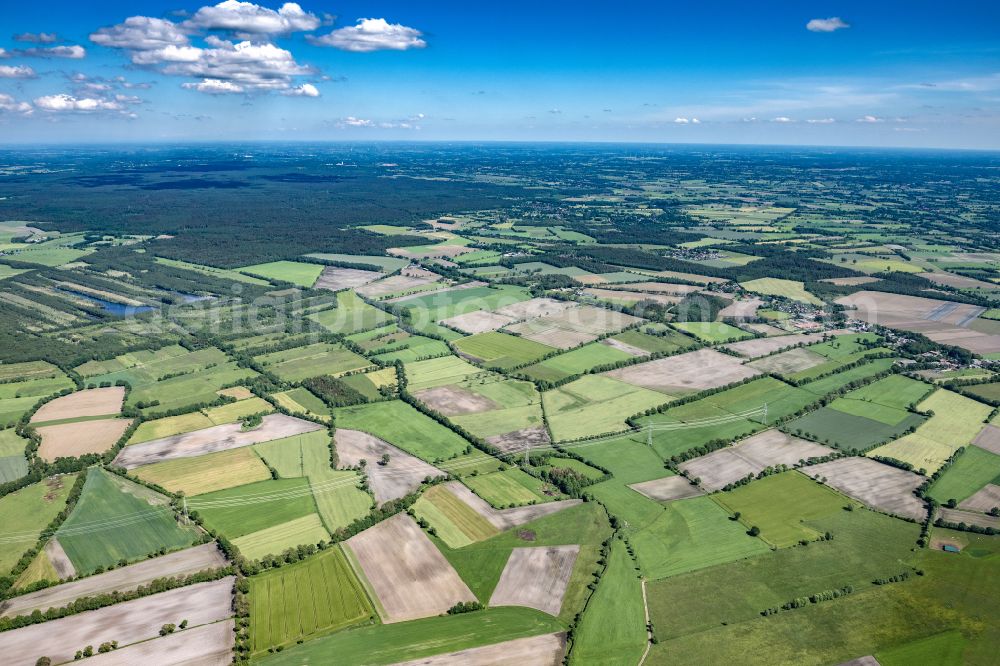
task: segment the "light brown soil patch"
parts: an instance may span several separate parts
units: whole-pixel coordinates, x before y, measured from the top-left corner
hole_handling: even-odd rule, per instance
[[[282,414],[272,414],[264,417],[261,426],[250,431],[242,432],[240,423],[225,424],[124,447],[113,463],[129,469],[170,459],[200,456],[209,453],[237,448],[314,431],[324,427],[318,424]]]
[[[882,464],[872,459],[861,457],[849,457],[804,468],[801,470],[811,478],[826,477],[826,484],[878,510],[888,513],[921,520],[927,515],[924,503],[912,494],[914,489],[923,483],[924,478],[916,474]]]
[[[702,390],[726,385],[761,374],[757,370],[743,366],[739,360],[733,357],[711,349],[703,349],[610,371],[603,374],[630,384],[667,393],[678,390]]]
[[[516,320],[553,316],[577,306],[574,302],[564,301],[548,298],[533,298],[528,300],[516,303],[499,308],[495,312],[512,318]]]
[[[385,614],[383,620],[387,623],[416,619],[441,614],[459,602],[476,601],[476,598],[442,554],[409,516],[401,513],[350,538],[346,543],[363,571]]]
[[[659,293],[653,293],[634,291],[616,290],[604,288],[588,288],[583,291],[594,298],[616,302],[626,302],[632,304],[642,301],[651,301],[660,304],[664,304],[668,305],[680,302],[682,298],[681,296]]]
[[[238,401],[254,397],[254,394],[248,388],[239,386],[223,389],[216,392],[218,395],[231,397]]]
[[[235,625],[234,620],[227,620],[178,632],[153,640],[118,649],[108,653],[95,655],[87,660],[88,666],[134,666],[138,664],[146,664],[158,666],[228,666],[233,660],[233,640]]]
[[[578,499],[564,500],[500,510],[495,509],[484,500],[476,495],[464,485],[457,481],[452,481],[444,484],[446,488],[501,531],[509,529],[558,512],[582,502]]]
[[[50,607],[61,608],[80,598],[119,591],[124,592],[131,591],[158,578],[173,577],[226,566],[227,562],[215,543],[211,542],[93,576],[48,588],[7,600],[0,604],[0,616],[26,615],[37,609],[44,611]],[[57,540],[51,538],[49,545]],[[55,562],[50,554],[50,561]]]
[[[415,396],[431,408],[447,416],[491,411],[502,407],[490,399],[454,385],[443,386],[425,389],[415,392]]]
[[[878,281],[879,278],[871,276],[851,276],[853,277],[832,278],[824,279],[819,281],[828,282],[840,286],[855,286]]]
[[[379,298],[391,294],[400,294],[440,280],[440,277],[432,273],[428,275],[409,274],[405,268],[403,274],[390,276],[384,279],[364,285],[355,289],[358,294],[371,298]],[[426,270],[421,273],[428,273]]]
[[[381,278],[383,273],[358,269],[326,266],[312,288],[336,291],[348,288],[355,288]]]
[[[964,510],[976,512],[986,513],[995,507],[1000,507],[1000,485],[989,484],[959,504],[959,508]]]
[[[1000,427],[987,424],[974,439],[972,443],[980,448],[995,454],[1000,455]]]
[[[611,347],[635,357],[641,357],[651,355],[648,351],[620,341],[613,338],[606,338],[600,343]]]
[[[112,387],[83,390],[57,398],[43,405],[31,418],[31,423],[39,423],[74,418],[110,415],[116,415],[120,413],[125,393],[124,387],[116,386]]]
[[[996,529],[1000,528],[1000,518],[986,515],[982,513],[975,513],[952,509],[942,508],[939,513],[939,517],[946,522],[955,523],[964,523],[986,528],[991,527]]]
[[[77,457],[90,453],[102,453],[108,450],[120,439],[131,423],[133,419],[110,419],[66,423],[36,428],[42,440],[38,453],[41,458],[50,462],[60,457]]]
[[[76,575],[76,570],[70,559],[56,537],[48,539],[43,549],[46,556],[58,575],[60,580],[68,579]],[[6,602],[0,605],[0,615],[7,614],[6,609],[7,604],[13,602]],[[50,604],[50,606],[38,606],[43,610],[55,604]],[[17,614],[16,610],[8,614]],[[43,590],[40,594],[47,590]]]
[[[536,609],[554,616],[558,616],[580,547],[576,545],[556,546],[513,549],[489,602],[489,606],[522,606]]]
[[[757,298],[750,298],[732,302],[719,312],[719,317],[723,319],[729,318],[734,319],[747,319],[756,317],[757,310],[763,305],[763,301]]]
[[[666,502],[705,494],[698,486],[692,484],[688,479],[680,475],[676,475],[630,485],[629,487],[643,495],[653,500]]]
[[[335,433],[335,443],[341,467],[352,467],[365,460],[369,484],[379,504],[402,497],[418,488],[426,477],[446,476],[446,473],[392,445],[367,433],[359,431],[338,428]],[[387,453],[391,456],[389,465],[383,466],[376,463]]]
[[[394,666],[557,666],[561,664],[565,650],[565,633],[554,633],[506,641],[501,643],[454,652],[400,663]]]
[[[805,370],[827,362],[826,358],[805,348],[795,348],[783,352],[758,359],[747,364],[749,366],[766,373],[773,373],[787,375]]]
[[[550,443],[550,439],[547,430],[542,426],[534,426],[504,434],[487,437],[486,441],[496,446],[502,451],[506,452],[515,451],[522,451],[528,444],[532,447],[546,445]]]
[[[699,291],[701,287],[690,285],[656,282],[638,282],[621,285],[621,288],[627,291],[640,292],[647,292],[671,294],[682,296]],[[612,290],[618,288],[620,285],[608,285],[605,289]]]
[[[517,319],[505,315],[488,311],[475,311],[442,320],[438,323],[471,334],[494,331],[513,323]]]
[[[749,358],[757,358],[771,354],[784,349],[788,349],[800,344],[812,344],[823,340],[824,333],[814,333],[812,334],[796,334],[764,338],[759,338],[723,345],[727,349]],[[826,335],[833,335],[848,332],[839,329],[834,331],[829,331]]]
[[[123,646],[157,637],[162,625],[187,619],[192,627],[215,622],[231,616],[233,577],[227,577],[217,581],[197,584],[92,611],[88,611],[64,618],[0,633],[0,653],[7,664],[32,664],[43,655],[49,657],[53,663],[72,661],[75,652],[88,645],[96,647],[102,643],[116,640]],[[199,651],[211,651],[211,646],[198,644]]]
[[[439,245],[422,251],[415,251],[405,248],[389,248],[386,253],[392,255],[406,258],[410,258],[453,257],[476,250],[470,247],[457,245]]]
[[[713,492],[750,474],[756,475],[765,468],[782,464],[789,466],[812,457],[821,457],[831,454],[834,450],[824,446],[788,435],[775,429],[752,435],[733,446],[717,450],[704,456],[682,463],[679,467],[691,477],[700,479],[701,488]]]

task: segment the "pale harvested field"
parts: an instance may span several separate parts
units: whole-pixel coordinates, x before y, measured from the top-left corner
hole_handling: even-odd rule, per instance
[[[961,289],[980,289],[988,291],[998,290],[998,285],[973,278],[952,273],[942,272],[928,272],[920,276],[935,283]]]
[[[454,257],[469,252],[474,251],[474,248],[458,245],[438,245],[426,250],[420,251],[414,251],[404,248],[388,248],[385,253],[395,256],[417,259],[435,257]]]
[[[394,666],[557,666],[561,664],[565,650],[565,633],[553,633],[513,640],[491,645],[468,649],[399,663]]]
[[[643,271],[644,274],[650,275],[667,279],[680,279],[706,285],[714,283],[723,283],[727,281],[725,278],[720,278],[682,272],[668,271]]]
[[[489,311],[475,311],[442,320],[437,323],[471,334],[493,331],[497,330],[515,322],[516,318]]]
[[[42,440],[37,454],[45,460],[51,462],[60,457],[76,457],[90,453],[102,453],[112,447],[123,435],[131,423],[132,419],[111,418],[98,420],[66,423],[55,425],[37,427],[36,429]]]
[[[233,577],[227,577],[217,581],[197,584],[40,624],[0,633],[0,650],[4,663],[13,666],[31,666],[43,655],[49,657],[55,664],[73,660],[74,653],[87,645],[97,646],[101,643],[116,640],[123,646],[156,637],[162,625],[187,619],[192,627],[215,622],[231,616]],[[211,646],[200,646],[200,649],[211,650]]]
[[[792,466],[802,459],[825,456],[834,453],[834,449],[788,435],[776,429],[771,429],[749,437],[732,446],[714,451],[704,456],[690,460],[679,465],[691,478],[699,478],[701,487],[707,491],[713,492],[750,474],[755,475],[766,468],[782,464]]]
[[[849,457],[804,468],[803,472],[812,478],[817,476],[826,477],[826,484],[880,511],[921,520],[927,515],[924,503],[912,494],[914,489],[923,483],[924,478],[916,474],[882,464],[869,458],[859,457]]]
[[[793,349],[754,360],[746,365],[765,373],[792,374],[826,363],[828,359],[805,348],[793,348]]]
[[[734,319],[747,319],[756,317],[757,310],[763,305],[763,301],[757,298],[749,298],[741,300],[735,301],[728,305],[719,312],[719,317],[723,319],[729,318]]]
[[[632,304],[645,300],[667,305],[677,303],[681,301],[683,297],[670,294],[620,290],[615,290],[603,288],[589,288],[582,290],[587,294],[598,299],[621,302]]]
[[[593,340],[598,336],[590,333],[566,329],[556,325],[547,319],[539,319],[515,324],[504,328],[506,332],[514,333],[528,339],[560,349],[568,349]]]
[[[322,429],[323,425],[281,414],[264,415],[262,425],[252,430],[242,433],[240,423],[225,424],[124,447],[113,463],[129,469],[170,459],[200,456],[209,453],[242,447]]]
[[[703,490],[693,484],[686,478],[680,475],[676,475],[630,485],[630,488],[651,499],[658,501],[670,501],[692,497],[704,494]]]
[[[44,611],[51,607],[60,608],[80,598],[118,591],[122,592],[131,591],[157,578],[172,577],[225,566],[227,562],[215,543],[211,542],[141,562],[13,598],[0,603],[0,616],[26,615],[37,609]]]
[[[761,374],[756,370],[742,365],[739,359],[711,349],[701,349],[695,351],[672,356],[606,372],[607,376],[638,386],[667,393],[678,390],[687,391],[698,391],[726,385]]]
[[[723,345],[727,349],[749,358],[757,358],[802,344],[810,344],[822,341],[824,333],[814,333],[812,334],[796,334],[766,338],[759,338]],[[849,332],[845,330],[839,329],[827,332],[827,335],[836,335]]]
[[[404,273],[399,275],[393,275],[381,280],[369,283],[354,290],[359,294],[369,298],[379,298],[390,294],[403,293],[437,281],[441,278],[431,272],[429,276],[407,274],[404,268]]]
[[[646,292],[670,294],[681,296],[687,295],[701,290],[701,287],[693,285],[678,284],[657,282],[639,282],[635,283],[629,283],[624,286],[625,290],[639,292]],[[606,288],[609,289],[615,289],[614,285]]]
[[[414,396],[431,408],[447,416],[484,412],[499,409],[501,406],[489,398],[474,393],[459,386],[448,385],[425,389],[415,392]]]
[[[528,339],[562,349],[566,349],[596,339],[599,335],[609,332],[618,331],[643,321],[637,317],[607,309],[588,305],[575,305],[549,315],[532,318],[521,323],[509,326],[505,329],[518,334]]]
[[[647,356],[651,353],[647,351],[612,338],[606,338],[600,343],[636,357]]]
[[[966,328],[984,309],[980,307],[943,300],[868,291],[861,291],[854,294],[840,298],[836,302],[849,308],[857,308],[846,312],[847,316],[890,327],[922,333],[936,342],[958,346],[980,354],[1000,352],[1000,335],[991,335]]]
[[[382,440],[364,432],[338,428],[335,433],[335,443],[341,467],[349,467],[359,464],[362,459],[366,460],[366,473],[376,500],[379,504],[402,497],[419,487],[425,477],[447,476],[444,472]],[[383,466],[377,463],[386,452],[390,455],[390,465]]]
[[[582,502],[578,499],[565,500],[499,510],[495,509],[465,486],[456,480],[444,484],[449,491],[469,506],[498,529],[503,531],[558,512]]]
[[[989,512],[993,507],[1000,507],[1000,485],[990,483],[976,493],[959,504],[959,508],[964,510],[985,513]]]
[[[226,666],[232,663],[235,622],[231,620],[224,621],[189,629],[103,654],[96,654],[85,662],[89,665],[106,666],[134,666],[138,664],[148,664],[152,666]]]
[[[995,454],[1000,455],[1000,427],[992,425],[986,425],[972,441],[973,444],[983,449]]]
[[[387,623],[416,619],[441,614],[459,602],[476,601],[476,598],[442,554],[409,516],[401,513],[352,537],[345,542],[363,571],[385,614],[383,620]]]
[[[855,286],[878,281],[880,279],[872,276],[871,276],[851,276],[853,277],[831,278],[819,280],[822,282],[826,282],[840,286]]]
[[[45,544],[43,548],[44,554],[52,565],[60,580],[67,579],[76,575],[75,567],[56,537],[51,537]],[[0,605],[0,615],[4,614],[5,605]]]
[[[343,289],[359,287],[382,277],[382,273],[358,269],[326,266],[312,288],[336,291]]]
[[[564,301],[548,298],[534,298],[516,303],[499,308],[494,312],[518,320],[554,316],[577,306],[574,302]]]
[[[113,387],[90,389],[76,392],[55,399],[43,405],[31,418],[31,423],[37,423],[74,418],[110,415],[116,415],[120,413],[125,393],[124,387],[117,386]]]
[[[554,616],[558,616],[580,547],[576,545],[555,546],[513,549],[489,602],[489,606],[522,606],[536,609]]]
[[[984,528],[989,527],[1000,529],[1000,518],[987,515],[983,513],[975,513],[953,509],[941,508],[938,515],[942,520],[952,523],[960,523],[964,522],[968,525],[976,525]]]
[[[523,451],[525,447],[530,445],[531,447],[548,445],[550,441],[548,433],[544,426],[534,426],[503,434],[487,437],[486,441],[496,446],[504,452],[519,451]]]

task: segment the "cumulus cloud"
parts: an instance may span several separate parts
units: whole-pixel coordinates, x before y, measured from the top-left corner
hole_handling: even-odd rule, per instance
[[[687,118],[683,117],[676,117],[673,122],[676,124],[689,124],[690,122],[691,121]]]
[[[351,116],[342,119],[338,122],[338,126],[343,127],[374,127],[375,125],[374,121],[367,119],[362,119]]]
[[[820,118],[818,119],[807,119],[805,123],[812,124],[831,124],[836,122],[834,118]]]
[[[95,43],[107,47],[127,49],[133,51],[157,50],[172,46],[183,46],[189,43],[188,37],[172,22],[164,19],[133,15],[120,24],[99,29],[90,35],[90,40]]]
[[[0,78],[21,78],[23,79],[36,77],[36,73],[34,69],[28,66],[10,66],[0,65]]]
[[[6,94],[0,93],[0,112],[5,113],[16,113],[24,115],[29,115],[33,112],[33,108],[30,103],[16,100],[11,96]]]
[[[117,101],[94,97],[84,97],[80,98],[64,93],[39,97],[34,100],[35,107],[50,112],[81,112],[85,113],[101,111],[120,111],[124,108],[121,103]]]
[[[821,32],[828,33],[843,29],[849,28],[851,26],[839,17],[831,17],[829,18],[818,18],[810,20],[806,25],[807,30],[814,32]]]
[[[382,50],[405,50],[413,48],[424,48],[426,44],[419,30],[399,24],[391,24],[382,18],[364,18],[358,20],[356,25],[337,29],[320,37],[307,36],[307,40],[316,45],[332,47],[353,52],[370,52]]]
[[[772,119],[772,122],[777,123],[790,123],[794,120],[786,116],[779,116]]]
[[[210,94],[223,94],[242,93],[246,90],[241,86],[231,81],[216,79],[204,79],[200,82],[196,83],[189,82],[181,84],[185,89],[191,89]]]
[[[50,58],[83,59],[86,55],[86,51],[84,47],[77,45],[63,45],[52,47],[37,47],[26,49],[20,49],[11,53],[15,55],[30,57]]]
[[[59,41],[58,36],[54,33],[47,33],[43,32],[37,33],[27,33],[14,34],[13,38],[15,41],[31,43],[40,43],[47,44]]]
[[[226,0],[216,5],[202,7],[189,19],[182,24],[185,28],[193,30],[227,30],[243,35],[287,34],[294,31],[305,31],[314,30],[320,26],[321,20],[316,15],[306,12],[296,3],[285,3],[277,11],[248,2],[242,2],[235,0]]]
[[[305,83],[301,85],[283,92],[282,94],[288,96],[319,97],[321,92],[312,84]]]
[[[856,119],[856,122],[861,123],[878,123],[883,122],[883,119],[872,115],[865,115]]]

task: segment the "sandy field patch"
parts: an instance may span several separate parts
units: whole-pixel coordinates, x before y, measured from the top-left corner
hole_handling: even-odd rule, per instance
[[[723,319],[729,318],[732,319],[748,319],[756,317],[757,310],[764,305],[763,301],[758,298],[750,298],[732,302],[719,312],[719,317]]]
[[[563,349],[574,347],[583,343],[592,341],[602,334],[621,330],[644,321],[637,317],[607,309],[588,305],[576,305],[547,316],[542,316],[529,319],[521,323],[508,326],[506,330],[537,342]]]
[[[447,385],[417,391],[413,395],[433,409],[447,416],[484,412],[502,408],[496,402],[484,396],[479,395],[455,385]]]
[[[995,454],[1000,455],[1000,427],[992,425],[986,425],[974,439],[971,444]]]
[[[383,274],[379,272],[350,268],[344,268],[332,266],[326,266],[312,288],[327,289],[333,291],[358,287],[381,278]]]
[[[651,499],[658,501],[670,501],[692,497],[704,494],[703,490],[693,484],[686,478],[680,475],[676,475],[630,485],[630,488]]]
[[[649,356],[650,352],[612,338],[606,338],[600,343],[636,357]]]
[[[74,653],[89,644],[96,648],[100,643],[116,640],[123,646],[156,637],[163,624],[174,623],[186,618],[192,628],[230,617],[234,577],[227,577],[216,581],[197,584],[40,624],[0,633],[0,654],[4,654],[4,662],[13,665],[32,665],[41,656],[47,656],[55,663],[72,661]],[[215,646],[198,643],[199,652],[211,652]],[[226,637],[227,646],[231,644],[232,634]]]
[[[549,445],[550,439],[547,430],[542,426],[533,426],[508,433],[487,437],[486,441],[496,446],[504,452],[523,451],[525,447],[530,445],[531,447]]]
[[[43,548],[45,555],[61,580],[69,578],[76,575],[75,567],[56,537],[51,537],[45,544]],[[6,604],[0,604],[0,615],[6,614]],[[44,610],[49,606],[40,606]],[[16,615],[16,611],[11,613]]]
[[[457,481],[452,481],[444,484],[449,491],[468,505],[499,530],[503,531],[558,512],[582,502],[578,499],[565,500],[499,510],[495,509],[484,500],[473,493],[469,488]]]
[[[437,257],[453,257],[476,250],[474,248],[458,245],[435,245],[424,250],[416,251],[405,248],[388,248],[385,253],[395,256],[415,259]]]
[[[518,323],[507,327],[503,331],[516,334],[527,339],[561,349],[568,349],[593,340],[598,336],[589,333],[562,328],[556,325],[546,318]]]
[[[440,280],[440,277],[433,273],[420,269],[421,274],[410,274],[405,268],[402,274],[395,275],[355,288],[356,293],[369,298],[380,298],[387,295],[406,292]]]
[[[1000,507],[1000,485],[990,483],[976,493],[959,504],[959,508],[964,510],[976,512],[986,513],[995,507]]]
[[[157,666],[226,666],[232,663],[233,655],[233,640],[235,625],[233,619],[205,625],[123,648],[104,654],[99,654],[87,659],[88,665],[95,664],[99,666],[134,666],[138,664],[149,664]]]
[[[475,596],[431,541],[408,515],[401,513],[350,538],[345,543],[362,569],[384,612],[383,620],[387,623],[409,620],[441,614],[459,602],[477,601]]]
[[[516,318],[489,311],[475,311],[442,320],[437,323],[471,334],[493,331],[497,330],[515,322]]]
[[[124,447],[115,459],[114,464],[130,469],[144,465],[171,459],[200,456],[209,453],[242,447],[322,429],[323,425],[281,414],[264,415],[261,426],[243,433],[240,423],[225,424]]]
[[[561,664],[565,648],[565,633],[554,633],[512,640],[504,642],[400,663],[394,666],[557,666]]]
[[[765,338],[759,338],[723,345],[727,349],[749,358],[757,358],[771,354],[784,349],[788,349],[800,344],[812,344],[823,340],[824,333],[814,333],[812,334],[796,334]],[[850,331],[839,329],[825,333],[832,336],[849,332]]]
[[[112,447],[123,435],[133,420],[112,418],[37,427],[36,429],[42,440],[38,453],[41,458],[50,462],[60,457],[76,457],[90,453],[102,453]]]
[[[1000,518],[991,516],[981,513],[974,513],[960,510],[941,508],[937,516],[946,522],[955,523],[960,523],[964,522],[968,525],[976,525],[982,527],[991,527],[996,529],[1000,529]]]
[[[31,423],[40,423],[51,421],[74,418],[109,415],[116,415],[120,413],[125,394],[124,386],[111,387],[83,390],[57,398],[43,405],[31,418]]]
[[[920,276],[937,284],[944,285],[960,289],[980,289],[988,291],[992,291],[997,290],[1000,286],[987,282],[966,276],[944,272],[922,273]]]
[[[416,489],[426,477],[446,476],[446,473],[388,443],[369,434],[360,431],[337,428],[334,439],[341,467],[349,467],[359,464],[362,459],[366,460],[366,473],[376,500],[379,504],[402,497]],[[390,455],[390,464],[386,466],[376,464],[386,452]]]
[[[534,298],[499,308],[494,312],[518,320],[553,316],[575,307],[576,303],[569,301],[564,301],[548,298]]]
[[[711,349],[701,349],[695,351],[676,355],[607,372],[605,375],[634,385],[667,393],[677,390],[697,391],[726,385],[761,374],[757,370],[743,366],[739,360],[733,357]]]
[[[606,289],[604,288],[588,288],[583,290],[583,292],[595,298],[615,302],[623,302],[633,304],[645,300],[667,305],[677,303],[683,300],[681,296],[659,293],[652,293],[633,291]]]
[[[921,520],[926,516],[926,510],[923,502],[912,494],[914,489],[923,483],[924,478],[916,474],[882,464],[872,459],[861,457],[849,457],[804,468],[803,472],[811,478],[818,476],[826,477],[826,484],[880,511]]]
[[[564,596],[580,547],[576,545],[556,546],[513,549],[489,602],[489,606],[522,606],[536,609],[557,617],[562,606]]]
[[[795,348],[752,361],[746,365],[766,373],[773,373],[787,375],[802,371],[826,363],[828,359],[805,348]]]
[[[704,456],[683,463],[678,466],[692,478],[699,478],[701,487],[707,491],[713,492],[750,474],[755,475],[768,467],[783,464],[791,466],[803,459],[827,456],[835,451],[830,448],[788,435],[776,429],[771,429],[749,437],[730,447],[714,451]]]
[[[79,598],[117,591],[124,592],[133,590],[157,578],[172,577],[225,566],[227,562],[215,543],[212,542],[92,576],[10,599],[0,603],[0,616],[26,615],[37,609],[44,611],[51,607],[62,607]]]
[[[702,287],[691,285],[656,282],[636,282],[625,285],[625,291],[658,293],[671,294],[681,296],[700,291]],[[609,289],[615,289],[614,285],[606,288]]]
[[[821,279],[820,281],[829,283],[840,286],[855,286],[878,281],[880,279],[872,276],[871,276],[854,276],[850,277]]]

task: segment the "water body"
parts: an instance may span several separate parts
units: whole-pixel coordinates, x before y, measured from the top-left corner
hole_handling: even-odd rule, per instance
[[[153,310],[155,308],[146,305],[138,306],[127,305],[120,303],[110,301],[77,291],[67,290],[62,290],[100,306],[106,312],[115,316],[126,317]]]

